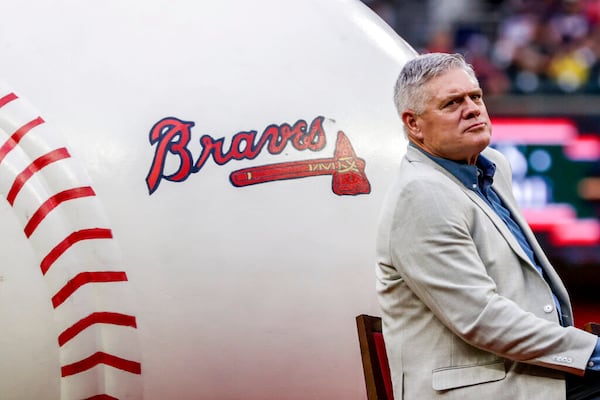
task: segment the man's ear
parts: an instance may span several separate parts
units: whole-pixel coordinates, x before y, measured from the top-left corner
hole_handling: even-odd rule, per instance
[[[406,127],[406,131],[409,137],[420,142],[422,139],[422,133],[419,126],[416,113],[411,110],[407,110],[401,114],[401,118],[403,122]]]

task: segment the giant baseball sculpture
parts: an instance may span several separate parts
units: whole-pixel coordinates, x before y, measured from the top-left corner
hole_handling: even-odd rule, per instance
[[[364,387],[353,317],[360,313],[378,313],[374,292],[373,245],[378,209],[390,175],[404,150],[402,136],[391,98],[395,75],[414,51],[360,1],[338,0],[105,1],[101,2],[23,0],[3,3],[0,30],[0,192],[5,199],[0,204],[2,265],[0,271],[0,399],[58,399],[364,399]]]

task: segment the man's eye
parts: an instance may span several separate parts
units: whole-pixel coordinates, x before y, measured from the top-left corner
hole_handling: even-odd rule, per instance
[[[472,95],[471,98],[473,100],[481,100],[482,96],[481,94],[474,94],[476,95]]]

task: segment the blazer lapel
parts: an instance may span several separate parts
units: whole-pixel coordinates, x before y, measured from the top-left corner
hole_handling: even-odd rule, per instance
[[[456,183],[457,187],[461,190],[483,211],[496,227],[508,243],[515,253],[534,269],[535,267],[507,226],[491,207],[476,193],[468,188],[447,170],[428,157],[419,150],[408,145],[407,154],[408,161],[417,161],[422,162],[435,169]],[[502,189],[500,190],[493,185],[496,192],[505,204],[507,203]],[[515,213],[511,206],[509,210],[513,216],[520,214]],[[521,226],[523,221],[515,221]]]
[[[458,182],[462,187],[463,190],[471,200],[475,202],[490,219],[508,243],[514,252],[528,264],[533,268],[535,268],[531,261],[506,224],[488,204],[476,193],[468,189]],[[504,203],[504,197],[497,190],[496,192]],[[514,218],[515,214],[511,208],[508,208]],[[521,226],[522,226],[519,221],[515,221]]]
[[[518,210],[512,196],[504,196],[498,189],[496,192],[501,199],[505,207],[510,211],[511,215],[515,221],[521,228],[534,252],[543,270],[547,280],[556,296],[561,300],[561,305],[563,312],[563,316],[571,316],[572,314],[568,292],[562,281],[546,256],[526,221],[522,215]],[[567,312],[567,307],[569,311]]]

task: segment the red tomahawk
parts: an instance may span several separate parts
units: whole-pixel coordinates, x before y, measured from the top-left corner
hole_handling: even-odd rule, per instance
[[[365,164],[364,160],[356,157],[349,140],[343,132],[339,130],[333,158],[327,158],[279,163],[253,167],[238,170],[231,173],[230,180],[233,185],[239,187],[273,181],[300,178],[321,175],[332,175],[332,189],[335,194],[342,195],[370,194],[370,184],[364,172]]]

